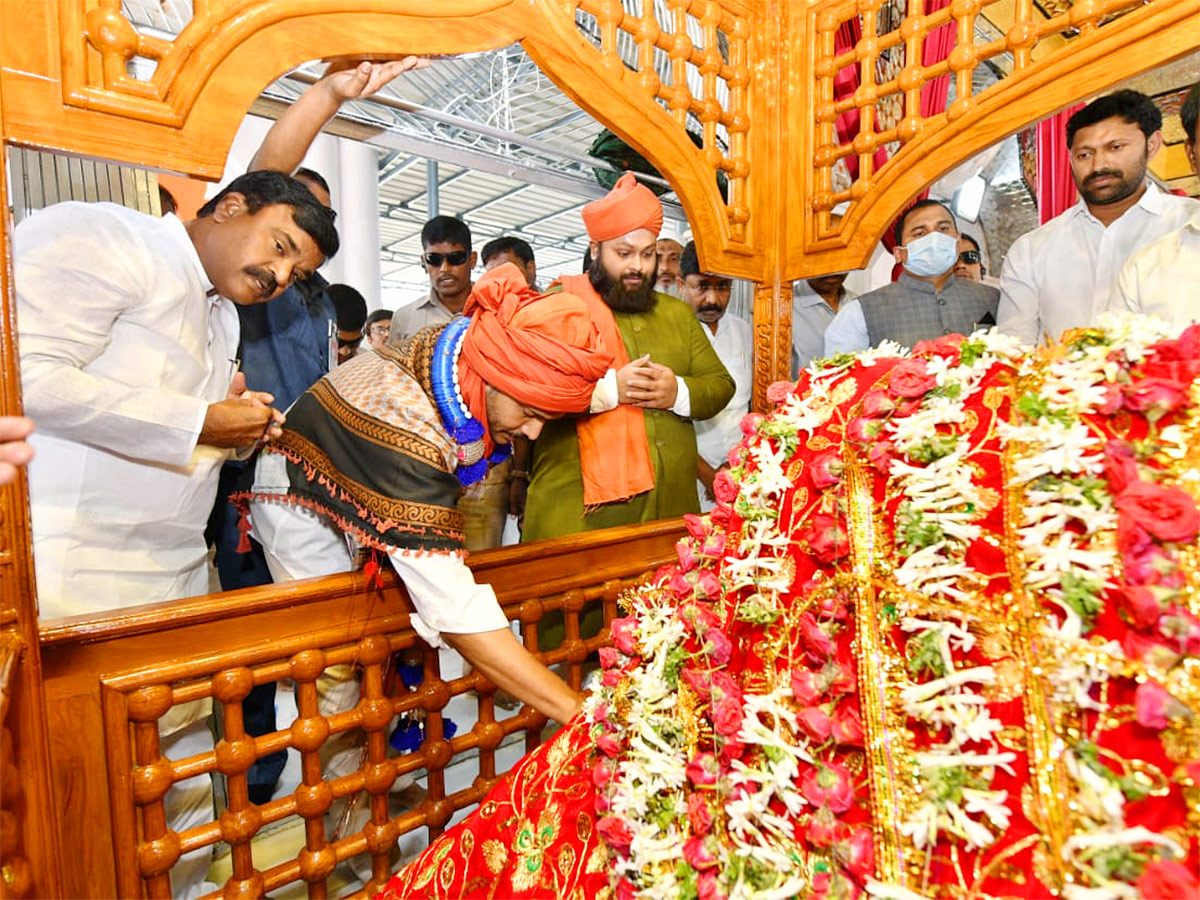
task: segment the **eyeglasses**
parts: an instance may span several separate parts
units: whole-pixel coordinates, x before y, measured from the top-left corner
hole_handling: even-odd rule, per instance
[[[448,262],[451,266],[458,266],[463,264],[467,261],[469,254],[467,250],[458,250],[447,253],[431,252],[423,254],[423,260],[426,266],[435,268],[440,267],[444,262]]]
[[[368,334],[372,336],[389,335],[390,333],[390,325],[373,325],[368,330]]]
[[[981,263],[981,253],[977,250],[968,250],[959,254],[959,261],[968,265],[977,264]]]

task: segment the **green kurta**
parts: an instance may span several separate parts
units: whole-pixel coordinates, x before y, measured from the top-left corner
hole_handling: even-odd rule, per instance
[[[645,409],[646,429],[656,488],[624,502],[608,504],[590,514],[584,515],[579,446],[573,418],[548,421],[534,446],[522,538],[523,542],[620,525],[633,524],[698,512],[696,440],[692,420],[706,420],[722,410],[734,394],[735,384],[713,349],[691,307],[683,301],[656,292],[656,304],[647,313],[615,313],[615,319],[631,360],[648,353],[652,361],[669,367],[686,382],[691,398],[691,418],[682,418],[667,410]]]

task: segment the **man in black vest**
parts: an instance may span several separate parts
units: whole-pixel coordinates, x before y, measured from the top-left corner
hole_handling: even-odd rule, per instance
[[[843,304],[825,332],[825,356],[868,349],[889,338],[908,348],[918,342],[954,333],[968,334],[980,327],[995,324],[999,295],[998,289],[955,276],[954,269],[959,257],[958,246],[959,232],[952,212],[939,201],[925,199],[914,204],[897,220],[895,255],[905,269],[898,281]]]

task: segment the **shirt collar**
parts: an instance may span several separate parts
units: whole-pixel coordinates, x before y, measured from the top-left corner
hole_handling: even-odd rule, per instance
[[[1126,214],[1134,208],[1139,208],[1152,215],[1161,215],[1164,211],[1164,192],[1152,181],[1147,178],[1146,189],[1137,202]],[[1085,201],[1081,196],[1077,203],[1067,213],[1074,216],[1083,216],[1095,222],[1100,222],[1089,210]]]
[[[449,310],[436,296],[431,290],[422,306],[438,309],[451,318],[457,318],[464,314],[461,312],[455,313]]]
[[[206,295],[216,290],[207,273],[184,223],[173,214],[165,214],[160,220],[168,237],[177,244],[193,266]]]
[[[905,269],[896,283],[903,286],[905,289],[921,293],[936,294],[937,290],[933,282],[913,276]],[[952,274],[943,290],[948,289],[954,282],[955,278]]]

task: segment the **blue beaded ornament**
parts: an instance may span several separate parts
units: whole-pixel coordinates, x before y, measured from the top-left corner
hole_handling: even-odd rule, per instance
[[[432,391],[443,425],[458,445],[458,463],[456,474],[461,484],[467,486],[481,480],[486,474],[489,465],[494,465],[507,459],[512,451],[509,445],[497,446],[491,456],[484,458],[485,427],[471,413],[458,385],[457,364],[465,334],[472,320],[466,317],[460,317],[447,326],[435,344],[431,370]]]

